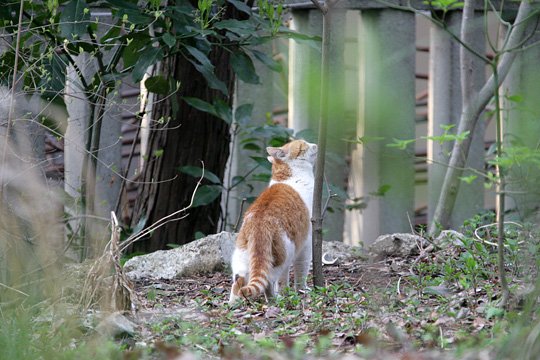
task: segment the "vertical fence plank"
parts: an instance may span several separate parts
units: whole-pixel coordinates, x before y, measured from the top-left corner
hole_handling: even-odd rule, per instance
[[[360,102],[358,128],[358,135],[364,139],[359,147],[355,163],[361,194],[367,202],[367,208],[361,212],[359,224],[360,240],[368,245],[374,241],[379,234],[410,231],[409,219],[414,217],[413,209],[414,201],[414,151],[411,144],[404,149],[388,146],[395,140],[415,139],[415,17],[412,13],[389,9],[382,10],[369,10],[361,12],[361,25],[359,31],[359,54]],[[384,192],[382,196],[373,195],[379,191]]]
[[[434,25],[431,30],[429,75],[428,136],[439,136],[444,133],[443,126],[456,125],[450,132],[455,133],[461,113],[461,96],[459,62],[460,45],[449,35],[449,31],[459,35],[461,20],[461,11],[455,11],[446,15],[448,29],[443,29]],[[428,223],[431,223],[442,185],[453,144],[449,142],[440,143],[436,141],[428,141]],[[465,182],[461,184],[450,222],[452,228],[457,228],[462,225],[464,220],[469,218],[483,209],[484,201],[483,179],[478,178],[469,184]],[[484,121],[480,120],[474,132],[470,153],[466,166],[483,172],[484,164],[484,142],[485,126]],[[485,53],[485,35],[483,27],[483,14],[475,12],[473,43],[469,45],[481,54]],[[485,64],[481,59],[474,57],[472,73],[475,85],[475,90],[479,90],[485,82]],[[463,177],[474,175],[472,171],[465,171]]]
[[[325,168],[326,178],[329,183],[343,190],[346,186],[348,167],[345,159],[347,155],[347,143],[342,139],[350,137],[354,132],[354,119],[346,116],[345,101],[345,39],[346,11],[342,9],[333,9],[331,35],[329,53],[330,68],[329,85],[329,114],[327,140],[328,148]],[[317,121],[320,117],[320,82],[321,52],[311,45],[290,41],[289,58],[290,63],[289,74],[289,124],[296,132],[306,129],[310,129],[317,133]],[[330,202],[333,212],[327,212],[324,219],[325,240],[342,241],[345,213],[343,201]],[[293,11],[293,26],[296,31],[312,35],[322,35],[322,13],[317,10]],[[326,187],[322,197],[326,198]]]
[[[537,19],[531,19],[528,32],[534,31],[525,44],[526,50],[518,54],[506,81],[503,90],[504,94],[503,107],[508,112],[502,112],[505,116],[504,143],[508,147],[520,148],[523,155],[528,153],[530,157],[515,161],[507,175],[507,210],[513,210],[508,219],[531,222],[536,224],[540,224],[540,168],[537,163],[540,140],[540,88],[540,73],[538,69],[538,59],[540,59],[540,47],[538,43],[540,39],[540,31],[537,27]],[[536,157],[536,163],[532,158]]]

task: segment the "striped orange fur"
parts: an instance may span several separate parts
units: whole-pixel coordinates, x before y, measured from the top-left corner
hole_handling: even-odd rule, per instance
[[[269,159],[272,163],[272,180],[269,186],[250,207],[245,214],[243,224],[237,239],[232,261],[233,275],[233,286],[231,292],[230,303],[239,298],[256,297],[263,294],[273,296],[277,290],[280,278],[288,284],[288,274],[290,266],[294,263],[295,269],[295,286],[304,286],[311,258],[311,237],[310,226],[311,202],[313,187],[313,168],[317,147],[302,140],[296,140],[280,148],[268,148]]]

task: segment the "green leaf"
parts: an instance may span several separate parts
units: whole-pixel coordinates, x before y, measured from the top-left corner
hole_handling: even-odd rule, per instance
[[[239,10],[245,13],[250,14],[251,14],[251,8],[243,2],[242,1],[234,0],[227,0],[227,1]]]
[[[460,180],[466,182],[464,183],[470,184],[476,179],[477,179],[478,176],[474,175],[469,175],[471,176],[465,176],[459,177]]]
[[[154,18],[144,13],[144,9],[134,8],[136,9],[131,8],[119,7],[117,11],[113,12],[115,17],[123,20],[127,20],[129,23],[137,25],[147,25],[154,21]]]
[[[147,89],[151,92],[158,94],[166,95],[169,94],[170,90],[169,86],[169,82],[165,77],[158,75],[147,78],[144,84]]]
[[[163,49],[151,46],[144,50],[141,54],[139,59],[135,64],[132,73],[132,78],[135,83],[141,81],[148,68],[163,59],[164,56]]]
[[[214,28],[221,30],[227,30],[236,34],[241,35],[253,35],[256,29],[253,23],[247,20],[225,19],[214,24]]]
[[[43,64],[44,74],[47,74],[41,77],[39,85],[39,88],[43,90],[42,97],[46,99],[60,99],[57,95],[63,91],[65,87],[66,67],[67,59],[63,56],[54,53],[50,59],[44,59]]]
[[[319,36],[313,36],[304,34],[282,27],[278,34],[294,40],[299,43],[303,43],[315,49],[320,51],[320,49],[322,38]]]
[[[162,37],[163,42],[170,48],[172,48],[175,46],[176,42],[176,37],[170,33],[164,33]]]
[[[403,140],[393,138],[393,143],[390,143],[385,146],[390,147],[395,147],[401,150],[405,150],[408,146],[410,144],[415,142],[417,140],[415,139],[409,139]]]
[[[140,58],[142,49],[149,44],[151,44],[151,39],[147,34],[137,33],[127,37],[127,45],[124,50],[122,54],[123,63],[125,68],[128,68],[134,65]]]
[[[281,63],[275,60],[266,54],[260,51],[256,50],[252,50],[252,52],[256,59],[258,60],[272,70],[278,72],[282,72],[283,68]]]
[[[490,306],[487,308],[486,315],[486,319],[488,319],[488,320],[493,317],[501,317],[504,315],[505,311],[504,309],[496,307]]]
[[[201,99],[192,97],[184,97],[183,99],[191,106],[199,110],[210,114],[221,119],[230,124],[232,120],[232,113],[231,109],[227,103],[222,100],[218,99],[213,105]]]
[[[261,157],[251,156],[250,158],[254,160],[259,165],[264,168],[271,171],[272,165],[268,160],[266,157]]]
[[[84,41],[74,41],[66,44],[66,48],[68,49],[71,54],[79,54],[85,52],[92,54],[96,52],[98,49],[98,47],[91,43]]]
[[[185,49],[202,65],[206,67],[209,67],[211,71],[215,70],[213,65],[207,56],[207,55],[198,49],[190,46],[185,46]]]
[[[112,26],[106,34],[101,37],[100,42],[102,44],[106,44],[113,43],[115,39],[117,39],[121,36],[121,32],[122,28],[121,25],[121,21],[118,21],[115,26]]]
[[[133,226],[132,232],[133,234],[137,234],[143,230],[146,225],[147,219],[147,217],[146,216],[142,216],[134,227]]]
[[[265,183],[269,182],[271,178],[271,174],[269,173],[261,173],[259,174],[254,174],[251,178],[252,181],[256,181],[265,182]]]
[[[13,22],[17,21],[17,16],[18,12],[19,4],[15,2],[10,2],[4,1],[0,7],[0,20],[13,21]]]
[[[423,293],[425,294],[429,294],[436,295],[443,297],[447,297],[451,295],[452,294],[451,292],[446,286],[442,285],[437,285],[439,286],[428,286],[423,289]]]
[[[506,97],[508,100],[516,103],[520,103],[523,102],[524,99],[522,95],[510,95]]]
[[[204,206],[209,204],[216,200],[222,193],[222,187],[219,185],[203,185],[198,188],[196,193],[194,199],[192,207]]]
[[[201,73],[208,83],[209,87],[214,89],[219,90],[226,95],[228,94],[228,90],[224,82],[218,79],[214,72],[214,66],[208,58],[207,55],[200,50],[196,48],[189,46],[185,46],[186,49],[194,59],[188,59],[194,66],[197,70],[197,71]]]
[[[231,56],[231,64],[234,71],[242,81],[251,84],[259,84],[260,82],[251,58],[243,52],[233,52]]]
[[[196,240],[206,237],[205,233],[204,233],[200,231],[196,231],[194,235],[194,239]]]
[[[60,15],[60,32],[62,36],[70,40],[80,39],[83,35],[87,34],[87,24],[86,22],[90,20],[90,14],[88,10],[88,6],[84,0],[70,0],[65,6]]]
[[[463,8],[464,4],[465,3],[457,0],[430,0],[428,1],[423,1],[423,3],[437,9],[440,9],[446,12],[447,11],[454,9]]]
[[[328,182],[328,186],[330,189],[331,194],[333,194],[337,196],[340,200],[345,200],[349,198],[348,194],[347,193],[344,189],[339,186],[329,183]]]
[[[243,124],[248,122],[251,118],[251,116],[253,108],[253,104],[245,104],[238,106],[235,110],[234,114],[235,120],[239,123]]]
[[[106,2],[116,8],[129,8],[134,10],[138,9],[136,1],[118,0],[107,0]]]
[[[295,138],[299,139],[303,139],[309,142],[315,143],[317,140],[317,134],[311,129],[304,129],[299,131],[295,134]]]
[[[242,148],[246,150],[256,151],[260,151],[263,149],[260,146],[255,143],[250,142],[243,144]]]
[[[217,116],[229,124],[231,124],[232,120],[232,111],[230,106],[224,101],[220,99],[218,99],[214,104],[214,106]]]
[[[381,141],[385,139],[384,137],[370,136],[363,136],[358,138],[354,140],[349,140],[349,142],[350,142],[361,144],[366,144],[377,141]]]
[[[210,68],[194,61],[190,59],[189,60],[199,73],[200,72],[207,81],[210,88],[215,89],[221,91],[224,95],[228,95],[228,90],[224,82],[223,82],[217,78],[213,71],[213,66]]]
[[[391,189],[391,185],[385,184],[379,187],[376,192],[370,193],[370,194],[374,196],[378,196],[380,197],[385,196],[386,193]]]
[[[183,100],[191,106],[201,111],[209,113],[217,117],[218,116],[216,112],[216,110],[213,105],[205,101],[198,98],[190,97],[183,97]]]
[[[231,181],[231,188],[233,188],[240,184],[241,183],[245,181],[245,177],[243,176],[234,176]]]
[[[183,173],[187,174],[196,178],[200,178],[202,176],[203,172],[203,168],[194,166],[184,166],[179,168],[179,171]],[[221,184],[221,181],[217,175],[208,170],[204,170],[204,178],[208,180],[214,184]]]

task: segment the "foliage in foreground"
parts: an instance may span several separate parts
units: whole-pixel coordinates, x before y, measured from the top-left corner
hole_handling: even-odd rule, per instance
[[[528,228],[507,228],[507,269],[514,295],[509,309],[499,307],[500,291],[496,277],[496,248],[478,238],[490,239],[489,216],[479,217],[465,223],[463,238],[432,252],[408,259],[396,258],[368,264],[359,260],[325,268],[328,287],[314,289],[304,293],[288,290],[274,300],[247,303],[232,307],[226,305],[229,281],[226,273],[173,283],[138,284],[138,294],[144,301],[143,313],[165,314],[140,323],[140,329],[133,335],[115,339],[103,337],[97,327],[88,323],[88,316],[80,316],[64,297],[54,300],[15,302],[1,305],[3,320],[0,325],[0,347],[7,350],[1,356],[7,359],[113,359],[117,358],[150,359],[172,358],[186,352],[202,358],[339,358],[344,351],[360,358],[375,359],[389,358],[398,353],[416,357],[420,351],[426,359],[457,359],[484,351],[491,358],[516,358],[533,359],[540,349],[539,322],[537,303],[540,287],[535,285],[539,239],[538,232]],[[197,283],[197,291],[174,292],[187,283]]]

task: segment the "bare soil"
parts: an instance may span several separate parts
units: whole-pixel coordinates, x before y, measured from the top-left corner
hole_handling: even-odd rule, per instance
[[[376,262],[357,259],[324,267],[325,284],[337,290],[326,300],[310,297],[309,293],[300,293],[300,302],[293,304],[286,301],[279,304],[262,300],[231,309],[226,305],[231,282],[229,273],[216,273],[172,280],[144,280],[136,283],[136,289],[140,302],[140,312],[150,323],[173,316],[196,323],[214,336],[234,328],[236,332],[250,336],[255,342],[263,338],[275,335],[285,349],[293,348],[294,340],[305,334],[311,339],[306,356],[313,357],[321,336],[328,337],[332,344],[325,356],[341,358],[345,353],[352,358],[379,359],[448,359],[464,358],[471,359],[489,358],[490,348],[483,346],[498,318],[497,312],[490,313],[489,307],[498,295],[491,292],[495,279],[486,279],[474,289],[465,289],[449,285],[433,286],[422,285],[412,270],[412,264],[419,261],[428,263],[439,261],[441,256],[453,256],[450,254],[434,253],[422,258],[390,258]],[[245,344],[236,344],[234,340],[223,338],[218,340],[218,348],[203,348],[202,355],[209,358],[265,358],[265,356],[244,352]],[[147,330],[145,341],[161,343],[162,334],[153,334]],[[193,351],[193,347],[180,347],[178,351]],[[282,355],[269,355],[270,358],[278,358]],[[469,350],[456,352],[462,347]]]

